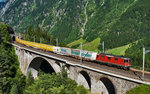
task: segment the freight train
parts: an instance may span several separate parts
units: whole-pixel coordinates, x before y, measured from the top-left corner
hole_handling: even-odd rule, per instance
[[[93,63],[106,64],[110,66],[115,66],[115,67],[127,70],[129,70],[130,66],[131,66],[130,59],[122,56],[118,56],[110,54],[103,53],[99,54],[96,52],[88,51],[84,50],[74,49],[63,47],[61,47],[49,45],[39,43],[31,42],[20,39],[17,37],[15,38],[16,42],[17,42],[24,45],[30,46],[35,48],[44,50],[52,52],[57,54],[69,56],[74,57],[80,59],[81,56],[83,60],[93,61]]]

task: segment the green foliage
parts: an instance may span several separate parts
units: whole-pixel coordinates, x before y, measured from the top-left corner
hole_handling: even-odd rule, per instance
[[[67,70],[66,72],[65,66],[62,66],[61,71],[61,77],[63,77],[63,79],[67,79],[68,77]]]
[[[149,11],[150,7],[149,6],[150,4],[149,0],[138,0],[136,1],[135,1],[127,7],[127,8],[122,14],[119,20],[110,28],[109,29],[105,34],[101,36],[102,38],[103,41],[104,39],[106,46],[104,46],[108,49],[125,45],[138,40],[144,38],[146,36],[148,36],[150,28],[149,27],[150,24],[149,19],[150,15]]]
[[[33,84],[34,83],[34,79],[31,73],[32,72],[28,72],[26,79],[26,88],[27,88]]]
[[[78,45],[80,45],[81,42],[84,42],[82,38],[81,38],[77,40],[66,45],[69,47],[73,48],[73,46]],[[76,48],[77,48],[77,47],[76,46]]]
[[[0,23],[0,43],[3,44],[1,43],[6,43],[6,42],[11,40],[11,37],[10,37],[8,32],[7,29],[8,28],[10,27],[7,25],[3,25],[5,24]]]
[[[35,80],[33,84],[32,84],[27,88],[26,88],[25,92],[31,94],[86,94],[89,92],[82,86],[77,86],[77,83],[69,78],[67,77],[67,73],[64,66],[63,68],[62,66],[62,72],[55,75],[54,72],[52,75],[46,74],[42,74],[38,77],[39,78]]]
[[[50,90],[52,93],[53,94],[67,94],[67,91],[65,90],[63,85],[59,86],[61,87],[56,87],[50,88]]]
[[[16,84],[13,84],[13,85],[10,91],[10,94],[20,94],[18,92],[18,88]]]
[[[17,72],[15,76],[12,80],[11,83],[12,88],[11,89],[12,91],[13,86],[16,85],[15,87],[17,87],[17,91],[19,92],[14,94],[24,94],[25,87],[26,83],[25,77],[22,73],[20,69],[18,67]]]
[[[82,49],[85,50],[91,51],[98,52],[99,48],[98,50],[99,44],[101,49],[102,49],[102,45],[99,43],[101,43],[100,38],[97,38],[92,41],[90,42],[85,42],[85,44],[83,43]],[[78,49],[80,49],[80,46],[78,46]],[[91,47],[91,45],[92,45],[92,46]]]
[[[11,40],[11,38],[8,32],[9,32],[8,30],[9,26],[7,25],[1,24],[0,22],[0,89],[1,89],[3,93],[8,93],[10,90],[11,85],[10,83],[13,77],[15,76],[18,65],[17,58],[15,54],[15,52],[13,46],[9,43]]]
[[[112,54],[117,55],[125,55],[125,51],[132,45],[130,44],[129,44],[119,47],[111,49],[107,51],[104,52]]]
[[[149,44],[150,39],[149,36],[144,36],[147,37],[143,39],[138,41],[137,43],[133,43],[131,47],[127,49],[125,56],[130,57],[132,61],[131,60],[132,66],[132,67],[136,67],[135,68],[141,69],[142,65],[143,55],[143,46],[147,49],[145,50],[149,50],[150,48],[150,42]],[[149,67],[150,69],[150,61],[149,56],[150,58],[150,53],[147,53],[145,56],[145,70],[146,70],[150,71]]]
[[[39,27],[36,29],[35,29],[31,26],[29,26],[28,29],[22,36],[25,40],[35,42],[41,43],[40,42],[44,44],[56,45],[57,43],[56,42],[56,38],[52,36],[51,36],[49,32],[44,31]],[[66,46],[66,43],[62,42],[58,42],[59,44],[57,45],[64,47]]]
[[[15,54],[15,52],[14,47],[10,44],[11,38],[9,34],[11,32],[13,32],[10,26],[3,24],[0,23],[0,91],[1,89],[0,93],[7,94],[10,92],[12,94],[17,94],[18,91],[19,94],[23,94],[21,93],[23,85],[22,80],[23,80],[21,76],[19,74],[19,70],[18,72],[19,67],[17,57]]]
[[[80,39],[75,41],[68,44],[67,46],[71,48],[75,48],[80,49],[81,44],[80,46],[81,42],[82,42],[82,49],[85,50],[97,52],[100,50],[98,48],[100,44],[101,43],[100,38],[97,38],[90,42],[86,42],[86,41],[80,38]],[[102,49],[102,46],[99,47]]]
[[[76,90],[76,94],[88,94],[88,91],[82,86],[78,86],[74,89]]]
[[[50,32],[53,36],[58,37],[60,42],[64,41],[64,40],[68,41],[72,41],[78,38],[78,34],[80,32],[81,22],[79,21],[80,14],[83,12],[79,9],[76,9],[84,5],[84,1],[82,1],[58,0],[59,1],[54,0],[48,1],[50,0],[46,0],[39,2],[38,0],[34,0],[26,3],[28,4],[26,5],[24,5],[24,1],[22,0],[15,0],[15,2],[14,3],[10,5],[11,11],[8,9],[5,13],[4,20],[6,23],[10,23],[13,26],[19,24],[17,30],[17,32],[23,31],[27,29],[29,25],[31,25],[35,28],[39,27],[39,26]],[[11,17],[13,20],[14,21],[10,22],[6,19],[10,19]],[[63,12],[63,14],[65,13],[67,15],[62,15]],[[81,21],[84,19],[80,19]],[[25,7],[24,8],[24,9],[21,8]],[[11,15],[11,16],[8,15],[12,14]],[[2,18],[1,20],[3,20]],[[76,20],[77,18],[78,20]],[[78,25],[75,25],[76,24]]]
[[[144,84],[141,85],[134,88],[129,91],[126,92],[126,94],[149,94],[150,90],[150,85],[142,85]]]

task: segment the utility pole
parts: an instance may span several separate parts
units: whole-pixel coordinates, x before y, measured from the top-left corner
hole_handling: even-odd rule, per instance
[[[102,42],[103,54],[105,52],[104,47],[104,41]]]
[[[15,33],[15,38],[16,36],[16,31]]]
[[[142,76],[144,79],[144,72],[145,60],[145,54],[149,53],[150,51],[150,50],[145,50],[144,45],[143,47],[143,71]]]
[[[143,74],[142,75],[144,79],[144,71],[145,59],[145,48],[143,46]]]
[[[51,44],[51,39],[50,37],[49,44]]]
[[[40,43],[42,43],[42,39],[40,37]]]
[[[35,35],[34,37],[34,43],[35,41]]]
[[[20,40],[19,32],[18,35],[18,36]]]
[[[25,34],[22,39],[26,40],[25,39]]]
[[[20,34],[21,33],[18,33],[19,39],[21,39]]]
[[[56,46],[58,46],[58,38],[56,38]]]
[[[80,52],[80,63],[82,63],[82,43],[81,41]]]
[[[102,48],[103,52],[102,50],[103,54],[105,52],[104,45],[104,40],[103,42],[98,44],[98,45],[102,45]]]

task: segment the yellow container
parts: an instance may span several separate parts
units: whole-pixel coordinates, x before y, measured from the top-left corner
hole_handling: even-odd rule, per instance
[[[38,43],[36,43],[36,48],[40,48],[40,44]]]
[[[36,47],[36,43],[33,42],[32,45],[32,47]]]
[[[17,37],[15,38],[17,42],[22,44],[26,45],[37,48],[49,51],[53,51],[53,47],[54,47],[56,46],[52,46],[44,44],[36,43],[27,41],[20,39]]]
[[[47,50],[49,51],[53,51],[53,47],[56,47],[54,46],[47,45]]]

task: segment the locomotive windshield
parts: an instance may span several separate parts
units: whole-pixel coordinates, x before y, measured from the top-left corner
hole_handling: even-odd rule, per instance
[[[128,60],[124,60],[124,63],[128,63],[130,61]]]

